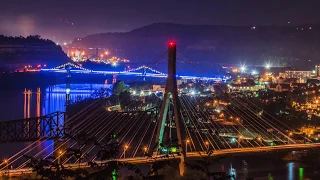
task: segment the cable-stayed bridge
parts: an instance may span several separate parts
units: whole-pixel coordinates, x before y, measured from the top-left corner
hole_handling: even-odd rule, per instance
[[[49,158],[69,168],[88,167],[88,162],[94,162],[123,161],[135,164],[150,162],[152,158],[160,158],[166,156],[180,160],[179,166],[180,174],[183,175],[185,171],[185,161],[189,158],[199,157],[209,151],[213,151],[213,155],[220,155],[302,149],[320,147],[319,143],[313,143],[308,137],[304,137],[299,141],[293,139],[289,132],[291,128],[267,114],[258,114],[262,109],[245,98],[235,98],[225,95],[225,100],[231,103],[223,108],[228,116],[237,117],[232,121],[214,118],[215,112],[211,109],[206,108],[207,104],[214,104],[215,100],[210,97],[190,96],[178,92],[176,74],[176,44],[170,41],[168,49],[168,69],[166,87],[163,97],[153,96],[152,105],[145,110],[135,107],[135,101],[131,101],[129,96],[121,102],[125,108],[121,111],[107,111],[108,98],[99,98],[81,110],[69,116],[61,115],[62,113],[57,113],[57,118],[53,115],[43,117],[7,122],[0,124],[0,143],[10,142],[33,141],[28,145],[0,164],[1,171],[13,174],[32,172],[28,166],[29,160],[23,158],[25,154],[29,155],[35,158]],[[120,148],[114,155],[112,159],[102,159],[100,151],[110,151],[116,144],[120,144]],[[74,156],[66,155],[72,151]],[[9,133],[8,126],[13,127]],[[63,124],[58,116],[63,118]],[[12,165],[13,169],[7,170]],[[43,148],[38,149],[39,145]]]

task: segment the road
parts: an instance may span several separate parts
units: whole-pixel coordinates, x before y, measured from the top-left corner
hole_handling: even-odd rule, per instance
[[[291,144],[287,145],[271,146],[258,147],[246,148],[237,148],[218,150],[213,152],[212,157],[220,155],[236,154],[249,153],[270,152],[280,150],[297,150],[313,148],[318,148],[320,147],[320,143],[315,143],[311,144]],[[151,163],[155,161],[156,160],[179,159],[181,157],[177,156],[164,157],[164,155],[159,155],[152,157],[139,157],[135,158],[117,159],[113,160],[103,161],[103,163],[105,163],[109,161],[116,161],[125,162],[133,164],[142,164]],[[8,173],[13,176],[19,176],[17,175],[32,173],[32,169],[30,168],[23,168],[25,169],[10,170],[6,170],[0,171],[0,176],[1,176]],[[206,156],[205,152],[187,152],[187,157],[195,158],[197,157]],[[65,167],[68,168],[74,169],[79,168],[79,164],[66,164]],[[89,168],[89,166],[85,163],[81,163],[80,166],[82,168]],[[100,163],[100,160],[95,162]]]

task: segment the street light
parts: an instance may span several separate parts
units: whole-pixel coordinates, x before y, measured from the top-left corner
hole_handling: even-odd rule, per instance
[[[288,145],[290,142],[290,138],[293,134],[294,133],[290,132],[288,138]]]
[[[63,153],[63,151],[61,150],[59,150],[58,160],[58,164],[60,164],[60,159]]]
[[[186,154],[187,152],[187,146],[190,142],[189,138],[188,140],[187,138],[185,148]]]
[[[207,152],[209,149],[209,142],[207,140],[205,143],[207,147]]]
[[[128,145],[125,145],[124,148],[124,158],[127,158],[125,157],[126,153],[127,148],[128,150]]]
[[[4,163],[6,164],[6,167],[8,171],[8,176],[9,174],[9,163],[8,165],[9,161],[6,159],[4,159]]]
[[[260,141],[263,139],[260,137],[257,138],[259,142]]]
[[[147,151],[147,147],[144,147],[145,148],[143,148],[145,155]]]

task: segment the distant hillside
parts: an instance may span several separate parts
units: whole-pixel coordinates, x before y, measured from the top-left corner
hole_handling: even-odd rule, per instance
[[[234,26],[212,25],[185,25],[165,23],[157,23],[151,25],[136,29],[126,33],[110,33],[94,34],[74,41],[72,45],[83,47],[102,47],[111,49],[113,55],[121,56],[135,62],[148,62],[153,60],[158,56],[166,51],[166,42],[170,39],[174,39],[178,45],[178,51],[184,55],[195,61],[215,63],[224,63],[239,64],[240,61],[252,65],[261,65],[270,60],[274,65],[293,66],[301,68],[311,68],[316,63],[320,62],[320,25],[303,25],[295,27],[257,26]]]
[[[68,61],[69,59],[66,54],[62,51],[61,47],[56,45],[54,42],[45,39],[41,39],[40,36],[17,37],[7,37],[0,34],[0,68],[7,70],[15,70],[23,68],[25,66],[29,65],[33,66],[42,65],[46,64],[48,66],[52,66],[59,65],[63,63]]]

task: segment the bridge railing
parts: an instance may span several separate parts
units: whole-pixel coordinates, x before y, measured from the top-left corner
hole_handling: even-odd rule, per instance
[[[64,133],[64,122],[66,119],[65,112],[57,112],[43,116],[24,119],[8,121],[0,123],[0,143],[17,142],[24,142],[33,141],[37,140],[41,138],[47,138],[52,139],[61,137]]]

